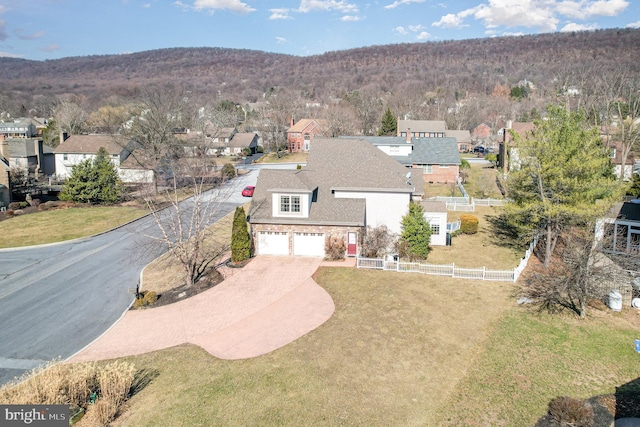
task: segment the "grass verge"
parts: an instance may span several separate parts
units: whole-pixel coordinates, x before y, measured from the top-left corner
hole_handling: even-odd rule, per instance
[[[306,163],[307,161],[308,153],[300,152],[295,152],[293,153],[286,153],[280,157],[277,157],[275,153],[269,153],[260,158],[259,162],[262,163]]]
[[[34,213],[15,217],[0,222],[0,248],[18,247],[36,245],[56,242],[89,236],[117,227],[145,215],[147,211],[143,209],[131,207],[85,207],[77,208],[59,209]]]

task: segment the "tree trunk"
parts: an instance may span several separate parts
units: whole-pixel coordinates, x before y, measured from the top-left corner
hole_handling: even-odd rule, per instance
[[[547,233],[545,245],[545,251],[544,262],[543,264],[545,268],[548,268],[550,264],[551,257],[552,251],[552,228],[551,224],[547,224]]]

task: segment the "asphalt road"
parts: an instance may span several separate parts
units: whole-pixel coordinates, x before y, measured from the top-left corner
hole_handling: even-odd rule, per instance
[[[115,230],[100,235],[72,241],[36,247],[0,250],[0,385],[8,382],[25,372],[56,358],[63,360],[79,351],[101,335],[121,317],[133,300],[140,273],[147,264],[162,253],[164,249],[151,244],[159,229],[152,217],[148,216]],[[239,194],[244,185],[255,185],[259,167],[249,166],[250,172],[227,183],[223,189],[214,191],[212,196],[224,201],[219,204],[213,220],[217,220],[249,200]]]

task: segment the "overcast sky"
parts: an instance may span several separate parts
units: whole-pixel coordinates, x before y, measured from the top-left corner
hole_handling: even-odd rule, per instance
[[[0,55],[38,60],[87,55],[120,54],[170,47],[217,47],[250,49],[303,56],[372,45],[419,42],[611,28],[640,28],[640,0],[377,0],[371,1],[335,0],[0,0]]]

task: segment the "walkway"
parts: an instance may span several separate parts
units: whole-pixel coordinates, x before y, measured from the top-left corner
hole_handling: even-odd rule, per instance
[[[127,311],[117,323],[101,337],[67,361],[74,362],[101,360],[145,353],[187,343],[198,345],[214,356],[224,359],[241,359],[254,357],[271,352],[293,341],[318,327],[330,318],[335,308],[333,301],[327,292],[313,281],[311,276],[323,262],[317,258],[283,257],[258,256],[237,272],[215,287],[188,299],[170,305],[144,310]]]

